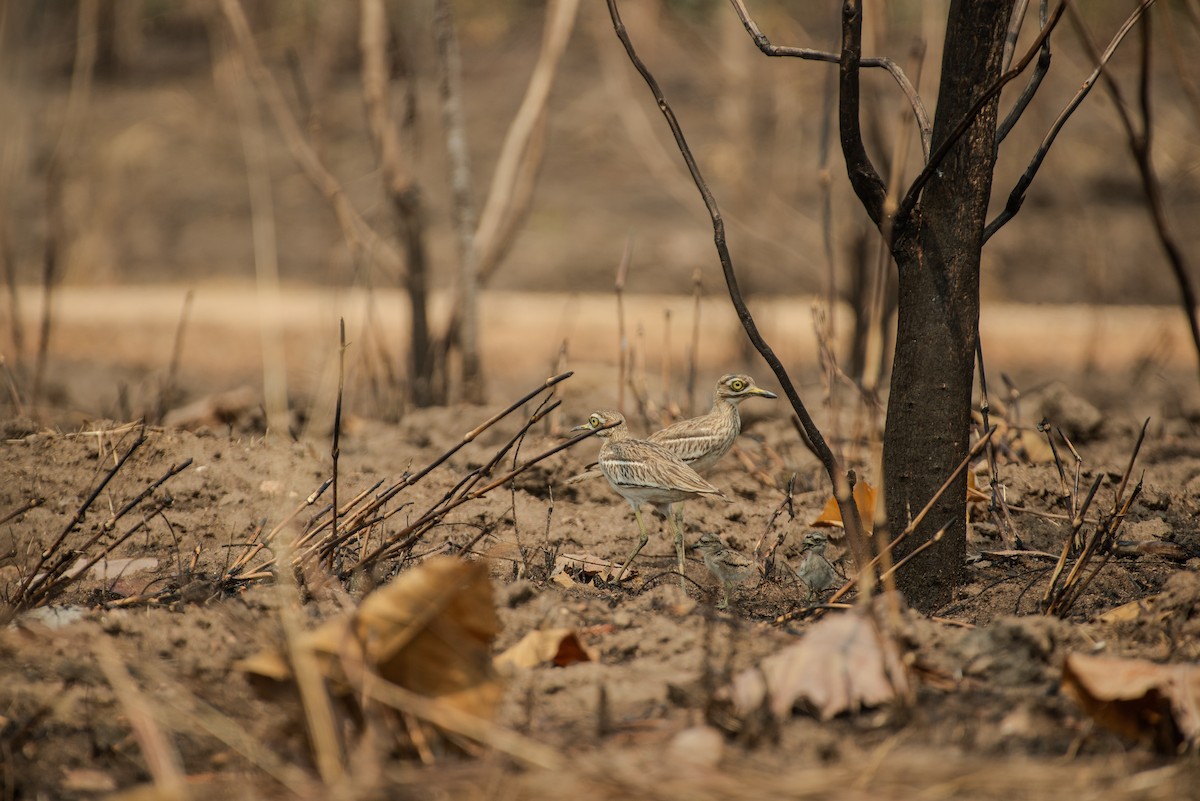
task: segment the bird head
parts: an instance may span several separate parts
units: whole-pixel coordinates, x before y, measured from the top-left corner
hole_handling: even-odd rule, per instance
[[[625,424],[625,418],[619,411],[607,409],[601,409],[590,414],[586,422],[571,429],[572,433],[593,430],[597,431],[596,437],[609,437],[618,429],[622,428]]]
[[[722,377],[718,382],[716,390],[717,397],[736,404],[750,397],[760,397],[775,399],[777,395],[756,385],[752,377],[742,374],[729,374]]]

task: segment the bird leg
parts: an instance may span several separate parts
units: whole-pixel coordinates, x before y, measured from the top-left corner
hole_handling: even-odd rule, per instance
[[[724,591],[723,600],[717,604],[717,609],[726,609],[729,605],[732,582],[725,581],[727,582],[723,582],[723,587]]]
[[[635,517],[639,527],[640,536],[639,543],[620,568],[616,578],[616,583],[620,583],[630,564],[648,542],[648,536],[642,519],[640,515],[640,508],[634,507]]]
[[[686,592],[687,586],[685,575],[685,564],[686,560],[684,536],[681,523],[682,512],[676,515],[676,508],[682,509],[682,504],[675,504],[667,509],[667,516],[674,530],[674,539],[677,555],[677,562],[681,588]]]

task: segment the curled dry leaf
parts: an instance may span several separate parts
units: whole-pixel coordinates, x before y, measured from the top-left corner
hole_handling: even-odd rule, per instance
[[[896,645],[880,628],[871,613],[855,609],[843,614],[827,616],[812,626],[798,642],[763,660],[759,667],[737,674],[727,689],[728,695],[739,715],[746,716],[766,703],[777,720],[788,716],[797,704],[809,709],[821,720],[827,720],[843,712],[855,712],[862,708],[878,706],[909,695],[909,682]]]
[[[579,639],[577,632],[572,629],[559,628],[529,632],[517,643],[496,657],[494,661],[497,667],[510,666],[521,668],[532,668],[544,665],[562,667],[579,662],[595,661],[594,655]]]
[[[853,491],[853,497],[866,533],[871,533],[873,529],[876,491],[868,482],[861,480],[855,484]],[[831,527],[844,528],[844,523],[835,498],[831,495],[827,500],[821,514],[809,524],[814,527]]]
[[[561,574],[578,575],[587,580],[599,575],[601,582],[613,582],[620,570],[621,565],[588,553],[565,553],[556,556],[553,572],[555,577]],[[627,576],[635,575],[634,568],[626,571]]]
[[[362,683],[365,670],[420,695],[436,698],[459,710],[488,720],[493,717],[502,692],[491,660],[491,644],[500,629],[485,564],[438,555],[368,595],[353,613],[340,616],[305,634],[299,645],[315,652],[321,671],[337,693],[348,694]],[[270,649],[237,664],[242,671],[280,681],[291,680],[291,668],[284,654]]]
[[[1195,664],[1158,664],[1146,660],[1070,653],[1064,664],[1062,687],[1065,694],[1076,700],[1086,713],[1103,726],[1135,740],[1150,739],[1163,751],[1175,751],[1183,745],[1195,747],[1200,740],[1200,669]]]

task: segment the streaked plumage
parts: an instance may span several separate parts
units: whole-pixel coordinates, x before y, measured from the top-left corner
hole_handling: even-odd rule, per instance
[[[724,592],[722,601],[717,605],[721,610],[728,607],[732,586],[745,581],[753,575],[757,567],[754,561],[728,546],[715,533],[705,532],[701,537],[695,548],[702,553],[705,565],[722,583]]]
[[[646,440],[666,448],[698,472],[706,471],[718,462],[731,448],[740,433],[741,421],[738,405],[749,397],[777,398],[775,394],[758,387],[749,375],[727,374],[717,382],[711,410],[704,415],[679,421],[650,435]],[[590,469],[566,480],[571,484],[601,475],[599,469]]]
[[[590,415],[587,424],[575,427],[574,431],[601,429],[597,435],[605,439],[600,451],[598,465],[601,472],[616,492],[626,499],[633,508],[639,527],[641,541],[623,565],[617,577],[619,582],[632,561],[649,540],[640,513],[641,506],[650,503],[669,519],[671,504],[697,497],[705,496],[726,499],[721,491],[706,481],[683,461],[660,445],[632,438],[622,414],[613,410],[598,410]],[[684,561],[682,531],[674,525],[677,554],[682,577]],[[611,429],[603,427],[616,423]]]
[[[730,450],[741,430],[741,421],[738,405],[749,397],[777,398],[775,394],[757,387],[749,375],[727,374],[716,383],[712,409],[705,415],[680,421],[650,435],[648,441],[662,445],[680,458],[698,472],[706,471],[714,465]]]

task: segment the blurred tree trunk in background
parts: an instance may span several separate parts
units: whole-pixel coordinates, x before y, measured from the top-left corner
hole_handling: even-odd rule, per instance
[[[385,191],[396,214],[397,233],[405,261],[405,285],[408,293],[410,310],[410,334],[408,365],[411,399],[419,408],[443,401],[436,389],[434,349],[428,320],[427,253],[425,239],[425,218],[420,189],[415,176],[410,155],[402,144],[398,127],[389,110],[391,63],[389,56],[403,58],[403,49],[389,47],[391,35],[382,0],[362,0],[360,7],[361,78],[369,125],[383,176]],[[403,124],[412,124],[407,118]]]

